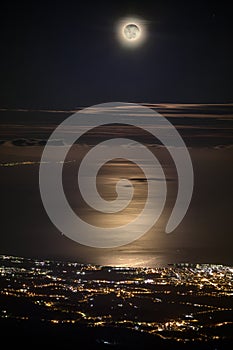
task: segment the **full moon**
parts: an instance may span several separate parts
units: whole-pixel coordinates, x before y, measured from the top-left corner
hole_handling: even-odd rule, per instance
[[[137,48],[141,46],[145,41],[147,37],[147,22],[137,17],[128,17],[122,19],[118,21],[116,28],[116,31],[119,42],[125,47],[130,49],[131,48]]]
[[[135,41],[133,40],[138,40],[140,36],[141,32],[140,27],[138,25],[131,23],[126,25],[123,28],[123,33],[126,40]]]

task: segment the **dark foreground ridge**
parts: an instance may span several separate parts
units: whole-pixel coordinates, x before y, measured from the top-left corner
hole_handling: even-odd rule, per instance
[[[233,268],[220,265],[201,265],[181,264],[155,268],[140,268],[110,267],[80,264],[72,262],[30,259],[1,255],[0,260],[0,315],[1,337],[2,341],[7,341],[8,346],[15,345],[30,349],[36,345],[45,346],[49,345],[70,349],[75,347],[93,349],[152,349],[231,349],[233,345]]]
[[[78,325],[71,325],[63,324],[53,325],[36,321],[14,321],[10,320],[6,321],[0,320],[1,332],[1,340],[6,343],[9,347],[13,346],[22,347],[25,349],[31,349],[36,346],[41,346],[45,347],[50,346],[54,348],[74,349],[74,347],[80,349],[130,349],[157,349],[162,350],[175,349],[206,350],[213,349],[223,350],[232,349],[232,341],[228,339],[204,341],[180,342],[170,339],[164,339],[158,336],[139,332],[126,328],[104,327],[90,327]]]

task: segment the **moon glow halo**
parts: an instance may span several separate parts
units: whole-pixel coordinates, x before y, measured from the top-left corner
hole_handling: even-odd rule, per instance
[[[146,30],[145,21],[143,21],[139,19],[132,18],[128,18],[118,22],[117,31],[118,38],[120,42],[123,46],[130,47],[137,47],[141,45],[144,41],[146,37]]]

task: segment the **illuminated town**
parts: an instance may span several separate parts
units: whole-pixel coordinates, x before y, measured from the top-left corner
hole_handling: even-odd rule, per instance
[[[70,262],[29,259],[11,256],[1,255],[0,260],[0,308],[1,322],[9,320],[13,321],[28,322],[32,320],[56,326],[64,324],[77,325],[93,328],[110,327],[116,329],[122,328],[145,334],[165,340],[171,340],[181,344],[225,340],[232,342],[233,336],[233,268],[220,265],[193,265],[184,263],[155,268],[132,268],[86,265]],[[95,340],[108,344],[108,340],[102,339]]]

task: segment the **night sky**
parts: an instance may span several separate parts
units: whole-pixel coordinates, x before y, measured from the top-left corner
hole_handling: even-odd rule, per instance
[[[0,253],[25,256],[64,257],[86,262],[106,264],[152,264],[185,261],[233,264],[232,248],[233,240],[232,232],[233,124],[233,55],[232,44],[233,24],[230,3],[226,1],[104,1],[49,2],[36,1],[29,3],[21,1],[16,3],[7,1],[0,5],[0,37],[1,43],[0,66],[0,158],[1,216]],[[132,137],[157,151],[168,170],[169,176],[168,184],[172,194],[167,210],[155,228],[138,241],[114,251],[105,251],[86,248],[68,239],[53,226],[44,210],[39,193],[39,164],[44,145],[57,125],[76,110],[99,103],[112,101],[133,102],[150,106],[170,120],[180,133],[190,151],[195,177],[193,199],[184,220],[171,236],[165,235],[164,229],[177,185],[174,170],[164,154],[164,149],[148,136],[129,129],[116,129],[117,136]],[[71,191],[70,201],[86,220],[98,220],[108,226],[120,224],[127,216],[100,219],[84,207],[79,196],[74,193],[71,181],[76,173],[72,166],[95,144],[110,134],[108,130],[96,130],[85,138],[70,155],[71,162],[67,166],[67,192]],[[103,185],[111,178],[108,189],[102,189],[102,195],[111,199],[115,184],[115,177],[124,175],[132,180],[137,188],[137,201],[130,214],[135,215],[145,194],[145,180],[127,163],[107,165],[100,177]],[[143,21],[147,34],[141,46],[131,48],[122,45],[117,36],[117,29],[121,20],[127,17],[135,17]]]
[[[1,58],[0,73],[0,107],[5,108],[73,108],[111,101],[144,102],[198,102],[226,103],[232,101],[233,68],[232,35],[233,25],[229,2],[225,1],[113,1],[109,2],[97,1],[58,2],[44,3],[40,1],[30,2],[5,2],[1,3],[0,20]],[[136,16],[145,21],[148,33],[147,38],[142,47],[131,50],[122,47],[116,38],[116,27],[119,20],[128,16]]]

